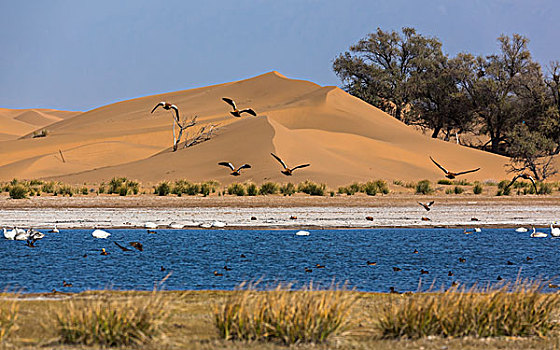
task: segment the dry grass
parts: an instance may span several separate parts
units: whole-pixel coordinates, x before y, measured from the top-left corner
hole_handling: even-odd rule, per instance
[[[133,296],[125,296],[119,299],[102,297],[90,298],[83,300],[70,300],[65,305],[54,312],[59,336],[62,343],[73,344],[112,346],[121,346],[140,345],[159,336],[162,331],[162,327],[168,316],[167,300],[163,298],[163,294],[154,291],[148,298],[144,298],[141,302]]]
[[[267,292],[256,292],[251,285],[246,289],[237,291],[215,310],[215,323],[221,337],[227,340],[264,341],[274,340],[285,344],[308,343],[319,343],[323,342],[332,335],[345,329],[347,323],[349,310],[355,301],[355,295],[335,288],[321,291],[314,291],[312,284],[302,290],[292,291],[290,285],[285,286],[279,285],[275,290]]]
[[[560,300],[557,295],[541,293],[542,284],[537,282],[519,281],[512,284],[505,284],[480,288],[475,286],[467,290],[461,287],[456,287],[441,293],[433,293],[423,294],[411,297],[401,302],[394,302],[383,308],[376,326],[383,338],[420,338],[428,336],[453,337],[490,337],[513,336],[520,337],[535,336],[544,337],[558,326],[553,317],[557,310]]]
[[[9,299],[4,299],[3,297],[0,301],[0,344],[4,339],[4,338],[8,337],[15,328],[19,310],[19,306],[16,301],[17,300],[13,297]]]

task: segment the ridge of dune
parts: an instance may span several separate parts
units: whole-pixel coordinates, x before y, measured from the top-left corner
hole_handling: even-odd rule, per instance
[[[44,128],[58,122],[72,117],[82,112],[62,111],[51,109],[34,108],[30,109],[16,109],[0,108],[0,141],[12,140],[29,135],[34,131]]]
[[[322,86],[303,80],[290,79],[277,72],[273,71],[252,78],[205,87],[142,97],[103,106],[50,124],[48,137],[43,138],[0,141],[0,180],[12,179],[15,175],[24,178],[50,178],[76,183],[106,181],[115,176],[124,176],[153,184],[162,180],[187,179],[194,181],[217,180],[224,184],[236,181],[255,181],[299,182],[308,179],[333,186],[374,179],[435,180],[443,177],[442,173],[428,158],[432,156],[453,171],[482,167],[480,171],[464,177],[470,180],[498,180],[508,177],[504,167],[508,158],[428,137],[374,107],[334,86]],[[198,117],[198,125],[189,131],[189,136],[206,123],[218,124],[220,129],[212,139],[192,147],[171,152],[171,125],[173,114],[160,108],[151,114],[152,108],[161,101],[170,101],[179,107],[182,117]],[[230,115],[231,107],[222,101],[222,97],[234,98],[239,108],[252,107],[259,116],[235,118]],[[292,166],[309,162],[312,166],[295,171],[291,178],[281,175],[279,163],[269,155],[272,151]],[[247,162],[253,166],[238,177],[230,176],[227,168],[217,165],[221,160],[239,165]],[[28,114],[19,119],[38,122],[42,115]],[[61,150],[68,155],[68,162],[62,165],[56,155]],[[12,118],[12,123],[23,123]],[[58,116],[49,114],[50,120]]]

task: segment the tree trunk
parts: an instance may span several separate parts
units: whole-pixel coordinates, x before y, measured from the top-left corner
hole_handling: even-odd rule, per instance
[[[441,130],[441,126],[437,126],[439,127],[435,127],[431,136],[433,138],[437,138],[439,134],[439,133]]]

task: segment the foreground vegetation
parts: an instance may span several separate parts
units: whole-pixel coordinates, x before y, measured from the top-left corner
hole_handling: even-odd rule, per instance
[[[49,348],[82,348],[87,344],[88,348],[125,347],[135,346],[150,349],[198,349],[231,348],[271,349],[282,348],[288,344],[299,343],[301,348],[324,348],[331,347],[367,349],[374,348],[392,348],[503,349],[532,349],[555,348],[560,342],[557,324],[560,299],[559,294],[542,294],[538,283],[530,282],[482,289],[454,289],[440,293],[377,294],[338,290],[316,291],[289,291],[283,288],[267,292],[251,290],[227,291],[127,292],[99,291],[68,295],[58,293],[42,299],[6,294],[1,295],[0,310],[12,310],[8,313],[0,313],[1,321],[8,319],[11,325],[6,328],[6,323],[0,323],[4,337],[2,345],[9,347]]]

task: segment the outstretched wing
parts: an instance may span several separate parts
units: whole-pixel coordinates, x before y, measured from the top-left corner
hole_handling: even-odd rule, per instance
[[[234,110],[237,109],[235,102],[232,99],[225,97],[223,98],[222,99],[222,100],[229,104]]]
[[[248,113],[254,116],[257,116],[256,112],[250,108],[246,109],[244,109],[239,112],[240,114],[244,113]]]
[[[430,156],[430,158],[435,165],[437,166],[443,171],[447,174],[448,172],[448,170],[447,170],[442,166],[438,163]]]
[[[512,180],[505,188],[508,188],[514,184],[521,175],[516,175]]]
[[[122,251],[131,251],[131,250],[121,245],[115,241],[113,243],[119,247]]]
[[[293,171],[300,168],[304,168],[310,166],[310,164],[302,164],[304,165],[299,165],[293,168],[292,167],[292,171]]]
[[[272,156],[281,163],[282,166],[286,169],[287,167],[285,163],[277,156],[275,154],[271,153]]]
[[[232,163],[228,162],[220,162],[217,164],[228,167],[233,171],[235,171],[235,168]]]
[[[162,102],[158,103],[152,110],[151,113],[152,113],[160,106],[164,106],[164,102]]]
[[[456,176],[469,173],[475,172],[481,169],[482,168],[478,168],[476,169],[460,172],[455,173]]]
[[[178,106],[173,105],[172,104],[170,108],[174,109],[175,111],[176,119],[178,124],[180,122],[179,111],[177,107]]]
[[[432,201],[427,204],[428,206],[432,206],[433,205],[435,201]]]
[[[129,242],[130,245],[140,251],[143,251],[143,247],[142,243],[138,242]]]
[[[240,166],[237,170],[238,171],[242,170],[240,169],[251,168],[251,165],[247,164],[244,164]]]

